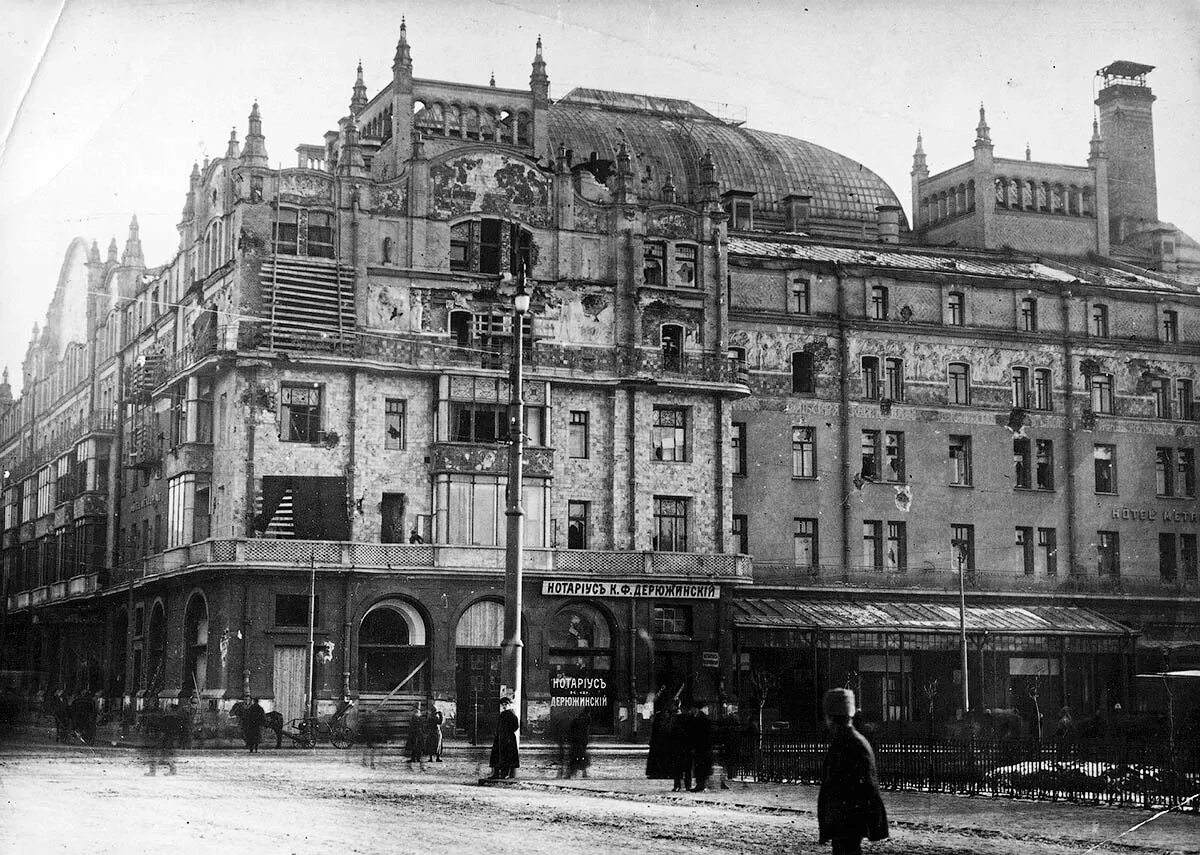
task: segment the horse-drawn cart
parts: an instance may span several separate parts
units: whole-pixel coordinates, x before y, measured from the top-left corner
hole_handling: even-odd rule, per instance
[[[344,721],[353,703],[346,700],[331,716],[306,716],[293,719],[283,725],[281,733],[302,747],[309,748],[315,747],[320,741],[328,740],[335,748],[348,749],[355,743],[355,731]]]

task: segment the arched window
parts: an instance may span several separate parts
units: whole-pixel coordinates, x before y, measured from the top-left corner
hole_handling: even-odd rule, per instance
[[[551,723],[564,725],[580,715],[587,716],[594,732],[612,733],[613,724],[613,703],[616,692],[612,672],[614,651],[610,624],[604,615],[591,604],[575,603],[562,608],[552,619],[547,629],[547,641],[550,669],[551,703]]]
[[[405,601],[389,600],[373,606],[361,620],[358,637],[359,691],[371,693],[389,693],[393,691],[408,695],[425,695],[429,687],[430,662],[425,621],[413,605]]]
[[[968,211],[975,211],[975,181],[972,179],[967,182],[966,189],[966,207]]]
[[[197,592],[190,598],[185,612],[184,631],[184,661],[183,690],[188,695],[202,692],[206,687],[207,651],[209,626],[207,604],[203,594]]]

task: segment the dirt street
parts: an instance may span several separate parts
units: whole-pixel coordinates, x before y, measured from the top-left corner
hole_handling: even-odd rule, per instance
[[[48,756],[0,756],[0,853],[127,853],[131,851],[289,853],[516,853],[523,855],[633,851],[643,855],[708,852],[801,853],[829,852],[816,844],[815,819],[810,813],[765,806],[740,806],[695,796],[619,791],[619,782],[589,781],[590,789],[564,789],[534,778],[516,785],[479,786],[477,766],[461,759],[414,769],[394,755],[385,756],[376,770],[362,766],[359,754],[290,752],[250,756],[233,751],[181,754],[176,776],[163,767],[151,778],[141,756],[131,751],[56,751]],[[914,855],[960,853],[1080,855],[1087,847],[1021,834],[1018,821],[1010,833],[948,829],[925,823],[899,823],[891,840],[870,846],[868,851]],[[1097,852],[1160,852],[1169,850],[1112,844]]]

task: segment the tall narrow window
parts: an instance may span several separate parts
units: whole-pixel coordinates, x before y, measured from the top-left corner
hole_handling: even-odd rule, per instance
[[[814,358],[812,353],[805,351],[792,353],[792,393],[797,394],[810,394],[814,392],[815,385],[814,370]]]
[[[1029,369],[1025,367],[1012,367],[1012,406],[1024,409],[1029,407]]]
[[[1180,562],[1182,574],[1185,581],[1196,581],[1198,568],[1197,535],[1190,533],[1180,534]]]
[[[1033,410],[1048,411],[1052,409],[1052,378],[1050,369],[1039,368],[1034,370],[1034,384],[1032,404]]]
[[[950,404],[966,405],[970,404],[970,369],[966,363],[951,363],[948,368],[948,399]]]
[[[1160,577],[1162,581],[1171,582],[1175,581],[1177,575],[1176,552],[1176,536],[1172,533],[1158,533],[1158,550]]]
[[[864,356],[861,361],[863,396],[865,400],[877,400],[879,396],[879,358],[871,356]]]
[[[1161,419],[1171,419],[1171,397],[1170,381],[1165,378],[1156,378],[1151,381],[1151,393],[1154,401],[1155,411],[1155,417]]]
[[[1115,464],[1115,446],[1106,444],[1095,444],[1094,449],[1094,488],[1096,493],[1117,493],[1117,486]]]
[[[652,547],[655,551],[672,552],[686,552],[688,548],[688,522],[687,518],[688,502],[687,498],[655,496],[653,502],[655,527]]]
[[[397,399],[385,399],[385,449],[404,449],[406,442],[406,401]]]
[[[478,244],[479,258],[479,272],[487,274],[499,274],[501,270],[501,221],[494,219],[484,219],[479,222],[479,240]]]
[[[949,435],[949,446],[950,484],[958,486],[970,486],[972,482],[971,447],[971,437],[964,435]]]
[[[1160,447],[1156,449],[1155,466],[1156,492],[1157,496],[1174,496],[1174,480],[1175,468],[1173,449]]]
[[[731,426],[731,444],[733,475],[738,476],[746,474],[746,422],[733,422]]]
[[[886,320],[888,317],[888,289],[883,286],[873,286],[870,291],[869,318],[875,320]]]
[[[810,282],[806,279],[794,279],[791,283],[791,301],[790,308],[793,313],[803,315],[807,315],[811,313],[811,301]]]
[[[883,479],[880,465],[881,452],[880,445],[880,432],[876,430],[864,430],[861,434],[861,465],[860,474],[863,479],[870,481],[878,481]]]
[[[279,208],[275,225],[275,251],[280,254],[296,255],[298,251],[298,210],[290,208]]]
[[[1112,414],[1114,411],[1113,378],[1111,374],[1096,374],[1091,376],[1091,398],[1092,408],[1096,413],[1107,414]]]
[[[887,544],[885,558],[885,567],[888,572],[905,572],[907,568],[907,543],[906,522],[887,522]]]
[[[587,458],[589,454],[589,411],[570,410],[568,429],[568,457],[577,459]]]
[[[864,567],[880,572],[883,568],[883,522],[879,520],[863,520],[863,554],[862,563]]]
[[[1180,378],[1176,380],[1174,386],[1174,393],[1175,409],[1179,419],[1188,420],[1193,420],[1195,416],[1193,393],[1193,380]]]
[[[470,248],[471,242],[470,237],[473,226],[472,222],[468,221],[452,225],[450,231],[450,242],[449,265],[451,270],[465,271],[470,269]]]
[[[1178,342],[1179,335],[1178,324],[1178,312],[1173,310],[1164,310],[1162,314],[1162,323],[1163,341],[1167,343],[1174,343]]]
[[[746,515],[742,514],[733,514],[732,519],[731,534],[734,542],[734,546],[738,554],[749,554],[748,539],[748,519]]]
[[[1017,488],[1030,488],[1032,483],[1031,472],[1031,444],[1029,438],[1019,437],[1013,439],[1014,482]]]
[[[1037,300],[1033,298],[1023,298],[1020,303],[1020,327],[1021,331],[1030,332],[1036,332],[1038,327]]]
[[[1042,554],[1044,571],[1047,576],[1055,576],[1057,572],[1057,553],[1056,530],[1052,528],[1038,528],[1038,547]]]
[[[309,256],[333,258],[335,254],[333,222],[333,215],[327,212],[310,211],[308,217],[307,244],[307,252]]]
[[[1195,450],[1190,448],[1179,448],[1178,453],[1176,488],[1178,496],[1192,498],[1196,497],[1195,480],[1196,476],[1195,469]]]
[[[975,569],[974,526],[969,524],[951,524],[951,559],[953,569],[958,572]]]
[[[885,363],[885,382],[884,395],[890,400],[896,402],[903,402],[905,393],[904,380],[903,361],[898,358],[886,358]]]
[[[795,528],[793,543],[793,554],[794,564],[801,567],[814,568],[819,564],[817,531],[818,523],[816,519],[810,518],[794,518]]]
[[[1034,560],[1034,547],[1032,527],[1021,527],[1015,528],[1015,543],[1020,551],[1023,574],[1029,576],[1033,575],[1035,571]]]
[[[1120,573],[1120,558],[1119,533],[1112,531],[1097,531],[1097,542],[1098,574],[1102,577],[1118,577]]]
[[[682,462],[687,460],[686,432],[687,422],[687,409],[678,407],[655,406],[654,411],[654,421],[652,429],[652,437],[653,459],[661,461]]]
[[[643,274],[645,285],[663,285],[665,281],[665,245],[657,242],[647,242],[644,246],[644,252]]]
[[[1109,334],[1109,318],[1108,307],[1103,304],[1093,304],[1091,311],[1091,324],[1090,329],[1091,335],[1095,337],[1106,338]]]
[[[588,529],[589,507],[590,503],[582,501],[568,501],[567,544],[568,549],[588,549]]]
[[[885,433],[884,464],[881,478],[885,481],[895,483],[905,483],[905,475],[904,432],[888,431]]]
[[[675,324],[663,324],[660,334],[661,338],[662,363],[665,370],[677,372],[682,370],[682,363],[684,331],[682,326]]]
[[[697,247],[687,244],[677,244],[675,248],[675,278],[678,285],[685,287],[694,287],[696,283],[696,269]]]
[[[1039,439],[1035,441],[1036,457],[1035,462],[1034,481],[1035,487],[1040,490],[1054,490],[1054,465],[1053,440]]]
[[[793,478],[812,478],[816,476],[815,467],[815,444],[814,437],[815,429],[811,427],[792,427],[792,454]]]
[[[950,292],[948,295],[947,314],[947,324],[955,326],[963,326],[965,323],[965,295],[961,292]]]

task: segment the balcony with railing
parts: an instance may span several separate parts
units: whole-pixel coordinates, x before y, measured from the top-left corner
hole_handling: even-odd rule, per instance
[[[121,565],[110,574],[114,585],[211,565],[250,565],[263,568],[308,568],[312,566],[320,570],[419,570],[503,575],[505,568],[505,548],[435,544],[397,544],[269,539],[215,539],[175,548]],[[656,580],[748,583],[751,578],[751,559],[745,555],[624,551],[568,550],[529,548],[524,550],[526,573],[611,577],[649,577]]]
[[[958,573],[950,568],[910,567],[904,570],[874,568],[870,566],[807,565],[755,560],[753,567],[754,585],[816,589],[853,590],[915,590],[957,593],[959,585]],[[1067,594],[1167,596],[1200,594],[1200,584],[1195,577],[1167,581],[1151,575],[1098,576],[1079,573],[1064,573],[1048,576],[993,569],[967,570],[962,584],[967,593]]]
[[[95,593],[98,589],[98,573],[92,572],[23,591],[7,596],[7,608],[10,613],[21,611],[33,607],[40,607],[68,601]]]
[[[112,411],[96,411],[66,424],[54,438],[43,441],[26,450],[7,463],[10,479],[17,480],[26,477],[40,467],[54,460],[74,447],[78,442],[92,435],[110,435],[114,432],[116,423],[116,413]]]

